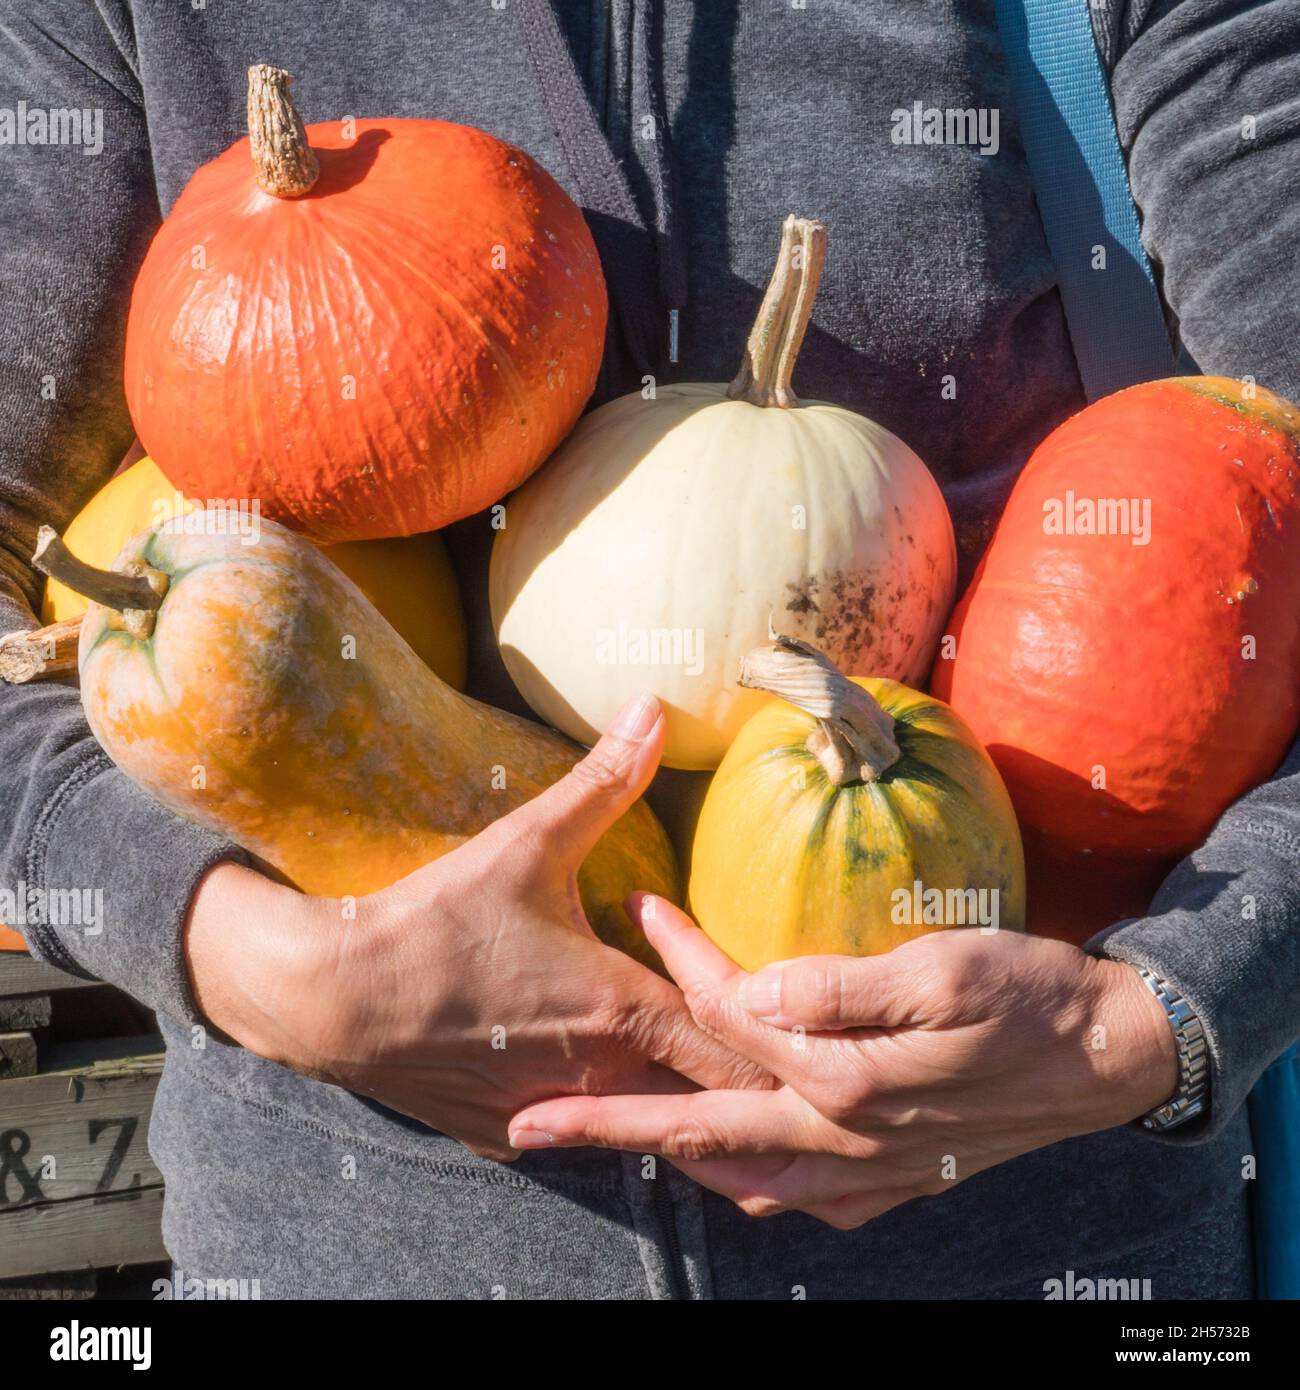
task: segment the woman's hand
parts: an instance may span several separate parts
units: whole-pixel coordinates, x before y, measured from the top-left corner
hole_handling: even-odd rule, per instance
[[[254,1052],[368,1096],[449,1134],[485,1156],[509,1159],[508,1118],[533,1099],[560,1094],[689,1091],[691,1083],[724,1087],[772,1084],[762,1071],[698,1029],[673,985],[594,937],[579,904],[574,873],[600,836],[637,798],[655,772],[665,723],[655,701],[634,704],[567,777],[457,850],[356,904],[356,920],[346,920],[337,901],[307,898],[236,865],[220,865],[206,877],[194,899],[186,937],[187,957],[199,1007],[215,1026]]]
[[[951,930],[925,936],[880,957],[803,957],[748,975],[733,964],[676,908],[648,895],[639,903],[642,924],[683,990],[701,1028],[780,1078],[782,1088],[760,1093],[716,1089],[693,1095],[556,1099],[528,1107],[511,1123],[511,1141],[518,1149],[591,1144],[662,1154],[704,1184],[759,1216],[797,1208],[848,1230],[915,1196],[940,1193],[977,1172],[1044,1145],[1127,1122],[1166,1100],[1177,1087],[1176,1049],[1164,1012],[1131,967],[1090,957],[1072,945],[1017,934]]]

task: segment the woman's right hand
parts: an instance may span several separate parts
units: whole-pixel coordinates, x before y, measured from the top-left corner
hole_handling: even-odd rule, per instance
[[[591,752],[564,779],[454,851],[356,904],[356,920],[345,920],[339,901],[304,896],[239,865],[221,864],[208,872],[193,900],[185,937],[187,960],[199,1008],[214,1026],[254,1053],[371,1097],[460,1140],[477,1153],[500,1160],[517,1156],[506,1139],[509,1119],[530,1102],[552,1096],[664,1092],[773,1085],[767,1074],[697,1028],[677,987],[594,937],[579,905],[575,871],[599,838],[636,800],[655,773],[665,722],[655,701],[630,704]]]

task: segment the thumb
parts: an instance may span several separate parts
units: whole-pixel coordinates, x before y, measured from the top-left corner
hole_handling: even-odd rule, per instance
[[[563,778],[497,824],[514,837],[523,834],[556,844],[565,866],[575,868],[586,858],[603,834],[634,804],[651,781],[657,767],[664,740],[665,720],[656,696],[643,691],[625,704],[598,742]]]

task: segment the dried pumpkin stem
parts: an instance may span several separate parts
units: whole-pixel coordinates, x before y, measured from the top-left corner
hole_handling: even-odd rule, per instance
[[[59,675],[76,669],[81,617],[61,621],[38,629],[18,631],[0,637],[0,679],[12,684],[25,683]]]
[[[826,232],[822,223],[790,214],[784,221],[776,264],[747,343],[745,359],[727,391],[728,398],[766,407],[796,408],[800,403],[791,386],[794,367],[807,329],[826,256]]]
[[[315,185],[320,173],[319,161],[308,142],[304,126],[290,95],[292,77],[287,71],[265,64],[256,64],[248,69],[247,118],[252,155],[258,184],[266,192],[281,198],[302,197]]]
[[[168,576],[140,561],[130,561],[123,572],[103,570],[86,564],[73,555],[52,527],[42,526],[39,530],[32,562],[35,568],[87,598],[120,614],[120,627],[135,636],[147,639],[152,633],[156,611],[160,607],[170,582]]]
[[[769,644],[752,649],[744,659],[739,684],[778,695],[818,720],[805,745],[818,759],[834,786],[876,781],[902,757],[894,734],[894,721],[867,691],[842,674],[823,653],[801,640],[773,633]]]

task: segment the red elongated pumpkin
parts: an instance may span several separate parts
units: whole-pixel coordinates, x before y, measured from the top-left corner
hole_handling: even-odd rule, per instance
[[[596,250],[580,210],[528,155],[482,131],[442,121],[383,119],[303,125],[289,99],[289,74],[260,64],[249,73],[249,135],[195,173],[155,237],[135,284],[126,334],[126,395],[140,439],[171,482],[189,496],[220,499],[258,497],[264,513],[325,543],[428,532],[489,505],[525,479],[568,433],[593,388],[603,347],[607,301]]]
[[[1020,819],[1027,861],[1030,930],[1080,941],[1118,918],[1142,913],[1171,865],[1202,842],[1220,813],[1279,764],[1300,722],[1300,409],[1267,391],[1224,378],[1179,378],[1136,386],[1091,405],[1053,432],[1025,465],[980,568],[949,623],[956,654],[935,664],[931,688],[966,720],[999,767]]]

